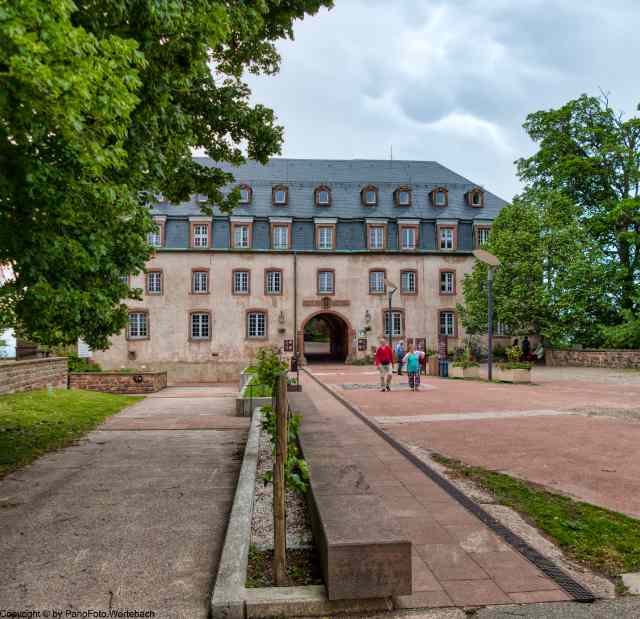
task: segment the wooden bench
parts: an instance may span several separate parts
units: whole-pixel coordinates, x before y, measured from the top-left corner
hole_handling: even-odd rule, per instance
[[[411,543],[398,529],[393,518],[385,508],[380,498],[373,493],[363,473],[353,460],[349,450],[340,448],[340,437],[335,435],[330,424],[305,393],[290,393],[289,400],[291,409],[303,415],[300,434],[301,449],[310,469],[310,488],[308,498],[314,535],[321,559],[328,598],[332,600],[391,597],[412,594]]]

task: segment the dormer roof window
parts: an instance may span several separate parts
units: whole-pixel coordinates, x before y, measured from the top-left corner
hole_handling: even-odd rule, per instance
[[[475,188],[467,192],[467,201],[469,205],[474,208],[482,208],[484,205],[484,192],[479,188]]]
[[[430,196],[431,200],[433,206],[438,207],[448,207],[448,190],[443,187],[439,187],[434,189],[430,192]]]
[[[369,207],[377,205],[378,201],[378,188],[372,185],[364,187],[361,191],[361,200],[363,205]]]
[[[325,186],[319,186],[314,190],[315,202],[315,206],[331,206],[331,192],[329,188]]]
[[[406,207],[411,206],[411,190],[407,187],[398,187],[394,193],[396,206],[401,206]]]
[[[287,186],[283,185],[277,185],[272,188],[272,202],[274,206],[287,206],[288,202],[288,190]]]
[[[240,196],[239,204],[244,205],[249,205],[252,200],[252,189],[248,184],[243,184],[239,186]]]

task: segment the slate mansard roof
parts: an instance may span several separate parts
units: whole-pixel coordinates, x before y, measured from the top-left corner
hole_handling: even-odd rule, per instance
[[[323,160],[274,158],[264,165],[251,161],[239,167],[218,163],[204,157],[195,157],[196,162],[206,166],[217,166],[233,174],[237,183],[251,186],[253,194],[251,205],[239,205],[234,211],[233,216],[308,218],[319,217],[334,217],[340,219],[360,219],[369,218],[480,221],[492,221],[507,203],[484,188],[484,207],[475,209],[467,204],[464,194],[479,186],[435,161]],[[202,213],[195,195],[191,201],[175,205],[164,203],[157,204],[153,210],[154,214],[176,217],[198,216]],[[412,190],[412,203],[410,207],[397,207],[392,195],[399,186],[406,186]],[[314,202],[314,189],[321,185],[329,187],[332,195],[330,207],[317,207]],[[367,184],[378,187],[378,204],[372,207],[362,205],[360,192]],[[439,186],[448,189],[448,207],[433,207],[428,194]],[[288,187],[288,206],[272,206],[272,187],[281,184]]]

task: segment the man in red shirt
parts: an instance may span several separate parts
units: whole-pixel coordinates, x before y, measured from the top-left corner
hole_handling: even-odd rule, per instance
[[[380,374],[381,392],[390,391],[390,384],[392,377],[392,371],[393,355],[391,347],[387,343],[385,338],[380,338],[380,343],[375,354],[375,364],[378,368]]]

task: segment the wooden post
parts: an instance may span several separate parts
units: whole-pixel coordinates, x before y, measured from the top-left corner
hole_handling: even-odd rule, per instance
[[[287,459],[288,427],[287,374],[284,373],[278,377],[275,387],[276,438],[276,449],[273,476],[274,490],[274,502],[273,506],[274,522],[274,569],[275,585],[280,586],[287,585],[286,554],[286,525],[285,502],[285,463]]]

